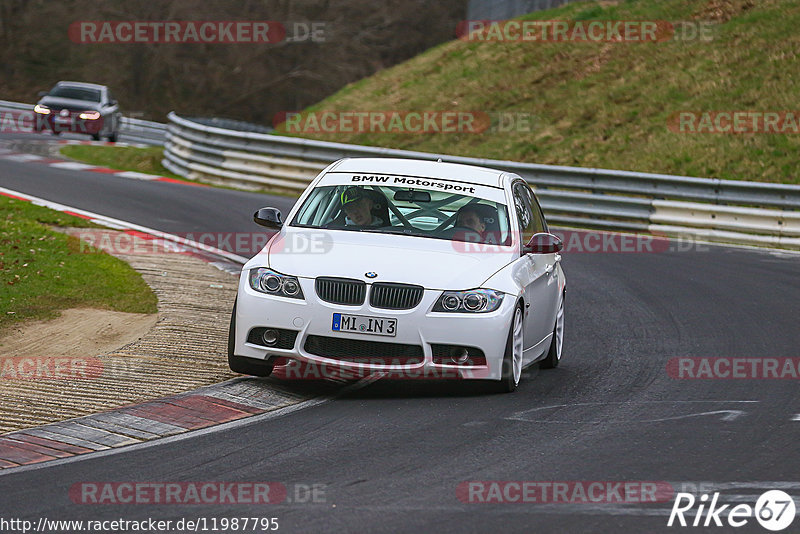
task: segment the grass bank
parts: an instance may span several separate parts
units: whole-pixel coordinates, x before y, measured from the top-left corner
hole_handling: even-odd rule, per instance
[[[145,148],[131,147],[102,146],[86,145],[68,145],[60,149],[60,153],[67,157],[85,163],[125,171],[133,171],[184,180],[186,179],[172,173],[162,165],[163,147],[149,147]]]
[[[91,227],[95,225],[86,220],[37,206],[31,203],[0,196],[0,332],[12,324],[27,320],[53,318],[60,310],[76,307],[88,307],[138,313],[156,313],[158,299],[139,274],[125,262],[81,243],[78,239],[52,230],[53,226]]]
[[[589,20],[670,21],[683,31],[677,37],[663,42],[486,42],[455,40],[432,49],[404,63],[352,84],[306,111],[417,111],[448,110],[486,113],[493,116],[520,114],[528,118],[528,128],[474,133],[391,133],[348,131],[333,133],[300,132],[303,137],[332,141],[529,162],[783,183],[800,183],[800,133],[774,133],[707,134],[673,130],[668,125],[678,112],[708,113],[741,111],[776,112],[796,110],[800,48],[800,3],[783,0],[608,0],[600,2],[579,2],[522,17],[529,20]],[[704,32],[692,39],[691,27]]]

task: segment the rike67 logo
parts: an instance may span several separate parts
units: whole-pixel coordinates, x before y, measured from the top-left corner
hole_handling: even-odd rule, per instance
[[[728,504],[718,505],[720,493],[715,491],[709,503],[709,496],[703,493],[698,500],[691,493],[677,493],[667,525],[684,527],[688,526],[697,527],[724,526],[736,528],[747,525],[754,518],[764,528],[771,531],[781,531],[789,527],[795,519],[796,507],[793,498],[782,490],[771,490],[762,494],[757,500],[754,506],[743,503],[734,505]]]

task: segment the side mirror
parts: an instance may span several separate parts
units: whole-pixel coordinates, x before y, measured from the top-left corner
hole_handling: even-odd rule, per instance
[[[281,212],[276,208],[270,207],[266,207],[258,210],[253,216],[254,222],[264,227],[275,229],[280,229],[283,225]]]
[[[559,237],[549,233],[538,233],[533,235],[531,239],[523,248],[523,253],[540,254],[550,254],[557,253],[563,250],[563,242]]]
[[[38,97],[41,98],[48,95],[48,92],[46,91],[39,91],[37,94]]]

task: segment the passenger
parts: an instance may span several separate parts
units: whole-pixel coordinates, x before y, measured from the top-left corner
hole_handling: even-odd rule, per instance
[[[460,209],[458,213],[455,226],[462,228],[467,228],[476,232],[482,236],[486,230],[486,224],[479,208],[468,204]]]

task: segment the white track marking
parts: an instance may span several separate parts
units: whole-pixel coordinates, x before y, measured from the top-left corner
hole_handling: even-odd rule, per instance
[[[114,176],[125,178],[143,180],[149,181],[154,180],[160,179],[161,176],[149,174],[142,173],[133,171],[124,171],[122,172],[114,173]]]
[[[85,170],[95,168],[98,166],[75,162],[66,161],[62,162],[50,163],[49,166],[55,168],[71,170]]]
[[[626,406],[649,405],[680,405],[703,404],[752,404],[760,402],[753,400],[740,400],[736,401],[728,400],[702,400],[700,401],[637,401],[615,402],[597,402],[553,405],[534,408],[514,413],[505,419],[516,421],[561,424],[587,424],[610,423],[643,423],[662,422],[693,417],[721,415],[720,420],[728,422],[733,421],[747,413],[742,410],[724,409],[720,410],[697,412],[659,418],[645,419],[626,419],[580,420],[567,420],[537,419],[537,412],[556,409],[595,406],[601,407],[611,405]]]
[[[3,155],[3,159],[21,162],[36,161],[44,159],[42,156],[31,154],[11,154],[7,155]]]

